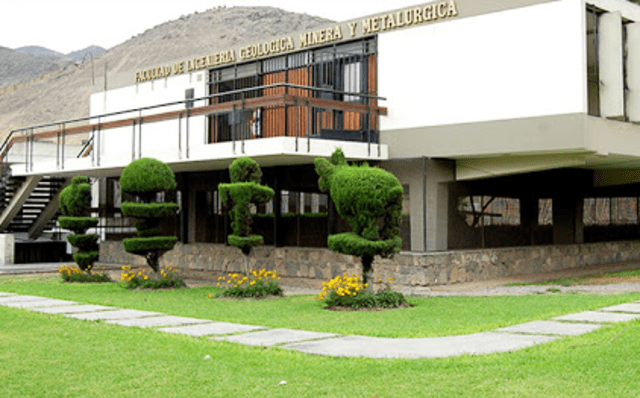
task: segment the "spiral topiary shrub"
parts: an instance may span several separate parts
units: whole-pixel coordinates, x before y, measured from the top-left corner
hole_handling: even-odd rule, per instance
[[[133,254],[145,256],[149,266],[157,273],[159,269],[159,258],[166,251],[171,250],[177,241],[177,236],[161,236],[159,225],[161,219],[175,215],[179,205],[169,202],[155,202],[158,193],[174,191],[177,187],[174,173],[167,165],[155,159],[143,158],[132,162],[123,171],[120,178],[120,182],[122,191],[140,198],[140,202],[124,202],[120,208],[125,216],[137,219],[135,226],[138,233],[138,237],[123,239],[124,250]]]
[[[94,263],[98,258],[98,235],[85,233],[87,229],[97,226],[98,222],[97,218],[88,217],[88,213],[91,205],[91,189],[88,178],[83,176],[78,176],[73,178],[71,184],[62,190],[59,196],[60,207],[63,215],[57,219],[62,228],[71,230],[75,233],[67,237],[70,244],[79,250],[73,256],[75,262],[82,271],[90,271]]]
[[[252,235],[251,226],[253,219],[250,209],[251,204],[257,204],[269,201],[274,195],[274,190],[261,184],[262,172],[257,162],[247,157],[235,159],[229,168],[231,183],[227,184],[219,184],[219,191],[222,203],[227,208],[231,208],[230,213],[233,233],[228,236],[228,243],[241,249],[244,255],[249,255],[252,248],[264,244],[264,238],[259,235]]]
[[[329,191],[338,212],[352,228],[352,232],[332,235],[328,238],[329,248],[340,253],[361,257],[363,272],[363,283],[367,283],[372,270],[372,264],[375,256],[389,257],[400,251],[402,241],[399,235],[401,219],[403,188],[395,176],[387,171],[366,165],[348,165],[341,149],[337,149],[331,156],[331,161],[321,158],[315,159],[315,169],[319,176],[319,188],[323,191]]]

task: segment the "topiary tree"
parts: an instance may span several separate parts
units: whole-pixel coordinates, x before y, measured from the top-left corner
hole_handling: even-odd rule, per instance
[[[402,241],[399,235],[400,229],[403,193],[403,188],[395,176],[384,170],[364,164],[362,166],[348,165],[341,149],[337,149],[332,155],[330,161],[320,157],[315,160],[315,169],[319,176],[319,188],[324,192],[328,191],[336,206],[338,212],[352,228],[352,232],[331,235],[328,239],[329,248],[340,253],[359,256],[362,263],[364,284],[371,278],[372,264],[375,256],[389,257],[400,251]]]
[[[231,208],[230,212],[233,234],[228,235],[228,244],[240,248],[245,257],[245,270],[248,274],[248,256],[252,248],[263,244],[265,239],[260,235],[252,235],[251,225],[253,220],[250,210],[251,204],[257,204],[269,201],[274,195],[274,190],[261,184],[262,172],[258,163],[248,157],[235,159],[229,168],[231,184],[219,184],[219,190],[221,201],[226,208]]]
[[[161,236],[161,231],[159,227],[159,221],[163,218],[175,215],[179,205],[171,202],[156,202],[158,193],[175,191],[177,185],[174,174],[167,165],[155,159],[144,158],[131,162],[123,171],[120,178],[121,188],[123,192],[137,196],[140,202],[124,202],[121,207],[123,215],[137,219],[135,226],[138,233],[138,237],[123,239],[124,250],[133,254],[145,256],[149,266],[157,273],[159,268],[159,257],[166,251],[171,250],[177,241],[177,236]]]
[[[89,217],[88,215],[91,204],[91,189],[88,178],[83,176],[76,176],[72,180],[71,184],[62,190],[59,196],[60,208],[63,215],[57,219],[62,228],[71,230],[75,233],[68,236],[67,239],[71,245],[79,249],[73,256],[74,260],[80,269],[84,271],[89,271],[93,266],[99,255],[97,242],[98,238],[98,234],[85,234],[87,229],[97,226],[99,219]]]

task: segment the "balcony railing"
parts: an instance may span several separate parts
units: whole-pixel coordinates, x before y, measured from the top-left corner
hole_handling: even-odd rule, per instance
[[[179,122],[170,128],[178,135],[174,139],[181,157],[190,158],[190,149],[195,146],[190,138],[190,132],[200,129],[198,133],[205,136],[202,145],[231,142],[235,151],[237,145],[244,149],[244,141],[275,137],[296,137],[296,152],[302,147],[297,141],[306,138],[309,149],[310,140],[318,138],[366,142],[371,154],[371,145],[377,143],[380,116],[388,114],[386,108],[378,106],[378,102],[384,98],[361,93],[344,92],[327,89],[283,83],[268,85],[218,93],[206,96],[150,106],[26,127],[11,131],[0,148],[0,161],[5,168],[8,163],[24,163],[26,173],[32,172],[34,164],[44,158],[50,161],[55,158],[55,169],[65,170],[65,160],[81,157],[91,157],[92,167],[100,167],[101,157],[108,153],[105,148],[101,148],[103,140],[113,131],[130,131],[131,159],[144,156],[142,139],[144,127],[146,141],[156,133],[149,125],[174,120]],[[205,116],[206,127],[192,125],[193,118]],[[119,152],[127,146],[127,142],[119,142]]]

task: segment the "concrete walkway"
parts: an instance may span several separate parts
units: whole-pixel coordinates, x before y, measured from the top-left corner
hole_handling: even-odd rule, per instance
[[[574,336],[591,332],[607,324],[640,319],[640,302],[618,305],[597,310],[566,315],[546,321],[538,321],[516,325],[492,331],[468,335],[428,338],[382,338],[352,335],[348,336],[280,328],[276,329],[177,316],[166,315],[162,313],[83,304],[78,302],[41,297],[0,292],[0,306],[19,308],[49,314],[59,314],[66,317],[91,321],[101,320],[106,323],[128,327],[151,328],[166,333],[208,338],[218,341],[227,341],[246,345],[267,347],[276,346],[285,349],[326,356],[379,358],[435,358],[496,353],[512,351],[556,340],[564,336]]]

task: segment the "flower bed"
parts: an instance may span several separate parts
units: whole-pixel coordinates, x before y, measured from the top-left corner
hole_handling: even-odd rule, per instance
[[[132,270],[130,266],[123,266],[121,273],[121,281],[126,283],[127,288],[132,289],[157,289],[180,288],[185,286],[184,280],[176,275],[176,271],[172,266],[160,268],[157,274],[147,269],[137,270],[139,271]]]
[[[105,268],[98,266],[94,267],[90,266],[84,271],[76,266],[67,266],[66,264],[58,268],[59,273],[64,282],[91,283],[102,283],[111,281],[106,272]]]
[[[283,292],[278,282],[281,279],[277,275],[276,271],[267,271],[265,268],[258,271],[251,271],[246,275],[238,273],[231,273],[226,276],[218,278],[217,286],[223,288],[222,292],[216,296],[221,297],[250,298],[262,298],[270,296],[282,296]],[[215,295],[209,294],[210,299]]]
[[[398,308],[409,306],[404,295],[391,289],[392,279],[390,278],[383,288],[376,292],[367,289],[369,285],[368,283],[363,283],[361,279],[354,274],[349,277],[346,273],[337,276],[328,282],[323,282],[323,288],[317,299],[325,301],[326,308],[331,309],[352,309],[356,310],[365,309]]]

